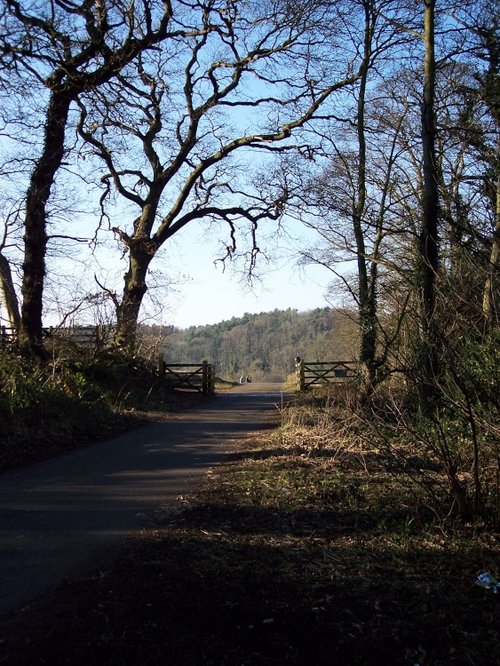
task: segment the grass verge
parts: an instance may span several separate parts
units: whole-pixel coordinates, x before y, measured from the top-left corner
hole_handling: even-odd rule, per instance
[[[161,516],[119,555],[98,569],[67,582],[48,597],[4,619],[1,632],[2,664],[16,665],[93,663],[137,665],[158,664],[187,665],[333,664],[484,665],[500,663],[500,597],[474,584],[482,570],[498,574],[498,539],[481,524],[446,527],[423,506],[418,487],[394,473],[378,449],[350,436],[343,426],[334,430],[311,409],[290,411],[285,426],[239,442],[225,464],[212,469],[195,495],[179,499],[177,510]]]
[[[2,353],[0,357],[0,471],[39,461],[110,437],[129,429],[200,402],[200,394],[171,390],[159,377],[152,365],[139,358],[129,358],[104,352],[97,359],[58,359],[42,364],[32,359],[25,359],[14,353]]]

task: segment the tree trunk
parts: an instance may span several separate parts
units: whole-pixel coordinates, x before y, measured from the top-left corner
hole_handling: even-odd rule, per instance
[[[495,208],[496,219],[489,259],[488,271],[483,290],[483,298],[482,307],[486,332],[490,328],[498,314],[495,310],[495,297],[498,286],[498,274],[500,254],[500,138],[497,138],[496,153],[491,163],[496,172],[496,192],[492,194],[492,201]],[[500,50],[498,46],[497,29],[483,26],[480,33],[487,55],[488,68],[481,81],[481,92],[483,101],[488,107],[495,124],[497,135],[500,129],[500,109],[498,93],[500,82],[499,68]]]
[[[1,299],[5,306],[9,326],[17,332],[19,331],[20,323],[20,316],[17,296],[15,292],[10,266],[8,260],[0,252],[0,293]]]
[[[121,302],[117,308],[117,323],[114,338],[114,344],[127,352],[131,352],[135,349],[138,319],[143,298],[147,291],[146,277],[149,265],[154,255],[140,247],[129,247],[129,268],[124,277],[125,284]]]
[[[20,337],[21,346],[38,354],[42,353],[42,330],[43,292],[45,272],[45,261],[47,242],[46,224],[47,212],[47,203],[56,173],[61,164],[64,153],[65,130],[71,98],[67,93],[52,91],[47,112],[43,150],[31,177],[26,199],[25,230],[24,238],[25,248],[23,271],[22,294],[23,298]]]
[[[486,329],[490,328],[495,314],[494,310],[495,294],[498,283],[497,275],[498,271],[500,254],[500,173],[497,178],[496,201],[496,222],[492,242],[489,260],[488,272],[483,291],[483,299],[482,306]],[[500,161],[500,149],[497,153]]]
[[[363,61],[361,67],[360,87],[357,108],[358,169],[357,176],[357,190],[352,212],[353,229],[356,243],[357,260],[360,336],[360,361],[365,371],[365,380],[368,393],[374,380],[377,331],[376,324],[376,288],[370,279],[376,280],[376,272],[368,271],[365,240],[362,223],[366,202],[366,152],[365,119],[366,90],[370,65],[373,22],[368,2],[365,6],[365,31]]]
[[[424,27],[424,44],[425,50],[422,116],[423,176],[422,223],[419,241],[418,272],[418,284],[420,292],[420,305],[421,333],[419,363],[420,389],[421,405],[425,411],[431,410],[435,402],[437,392],[435,379],[439,375],[437,342],[436,301],[437,280],[439,264],[439,241],[438,236],[439,202],[438,176],[435,153],[435,141],[436,133],[434,108],[435,86],[434,23],[435,0],[425,0]]]

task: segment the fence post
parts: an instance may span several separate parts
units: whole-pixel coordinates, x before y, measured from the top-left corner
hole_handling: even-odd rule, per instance
[[[302,391],[305,389],[304,365],[302,357],[297,356],[295,360],[296,364],[297,378],[299,386],[299,390]]]
[[[203,395],[208,395],[210,390],[210,379],[209,366],[208,361],[204,360],[202,363],[202,387]]]
[[[158,372],[159,376],[161,379],[165,379],[165,365],[166,365],[164,360],[163,355],[160,355],[158,359]]]

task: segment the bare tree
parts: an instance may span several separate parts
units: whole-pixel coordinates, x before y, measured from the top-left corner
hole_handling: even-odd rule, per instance
[[[279,220],[289,195],[286,187],[262,182],[257,189],[247,176],[257,155],[306,150],[308,145],[296,135],[311,123],[332,95],[352,85],[358,76],[356,47],[334,67],[324,53],[332,45],[325,26],[337,9],[314,2],[293,6],[288,3],[262,3],[257,6],[211,0],[201,4],[187,2],[172,19],[194,36],[163,42],[162,50],[137,59],[133,67],[108,86],[97,103],[81,98],[80,135],[105,164],[108,171],[101,177],[106,189],[102,199],[104,216],[113,215],[105,205],[113,190],[139,211],[132,224],[109,223],[128,254],[128,265],[122,297],[116,296],[118,345],[133,346],[139,310],[147,288],[147,274],[150,263],[167,240],[193,221],[223,221],[230,227],[226,258],[236,252],[236,228],[239,220],[247,221],[251,231],[250,270],[258,253],[257,228],[262,219]],[[127,152],[134,144],[140,151]]]
[[[57,172],[63,160],[65,151],[65,134],[71,107],[81,93],[94,90],[114,77],[141,52],[157,44],[167,36],[172,10],[169,1],[143,0],[130,4],[115,0],[86,0],[80,3],[69,0],[52,0],[42,3],[34,3],[21,0],[8,0],[1,9],[2,30],[0,36],[0,64],[6,76],[2,77],[3,92],[7,95],[16,96],[20,85],[24,91],[31,81],[35,84],[42,84],[46,91],[44,117],[44,135],[40,154],[35,159],[25,199],[24,231],[23,298],[20,333],[23,345],[39,352],[42,348],[42,313],[47,241],[47,205]]]
[[[410,26],[413,18],[408,10],[391,1],[372,2],[361,0],[356,3],[357,12],[350,18],[363,28],[363,39],[360,45],[361,59],[360,76],[354,91],[352,104],[348,102],[332,124],[325,150],[328,156],[328,165],[306,185],[308,202],[317,213],[313,216],[309,205],[301,216],[308,227],[316,229],[321,239],[319,247],[302,253],[303,260],[322,264],[340,278],[357,305],[360,334],[359,358],[364,369],[366,390],[370,392],[386,360],[388,347],[379,343],[382,333],[378,312],[381,267],[389,265],[388,249],[383,249],[391,235],[389,221],[395,206],[391,193],[394,189],[394,168],[399,156],[400,133],[405,114],[395,115],[390,103],[381,102],[388,93],[383,86],[384,79],[390,80],[391,61],[397,53],[400,58],[407,48],[408,34],[399,27],[404,20]],[[338,274],[337,264],[351,260],[356,266],[356,276]]]

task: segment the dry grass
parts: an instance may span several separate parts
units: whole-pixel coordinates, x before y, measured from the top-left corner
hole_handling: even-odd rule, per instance
[[[195,496],[180,499],[177,510],[162,515],[120,554],[97,570],[66,583],[50,597],[4,620],[2,635],[4,654],[0,664],[151,664],[235,666],[268,664],[419,665],[467,664],[481,666],[500,663],[499,625],[500,597],[475,585],[476,575],[486,570],[499,574],[498,539],[482,525],[443,526],[424,505],[418,486],[395,473],[373,442],[371,446],[338,419],[333,405],[326,403],[319,410],[311,405],[286,410],[284,426],[274,433],[267,432],[240,442],[225,464],[212,470]]]

